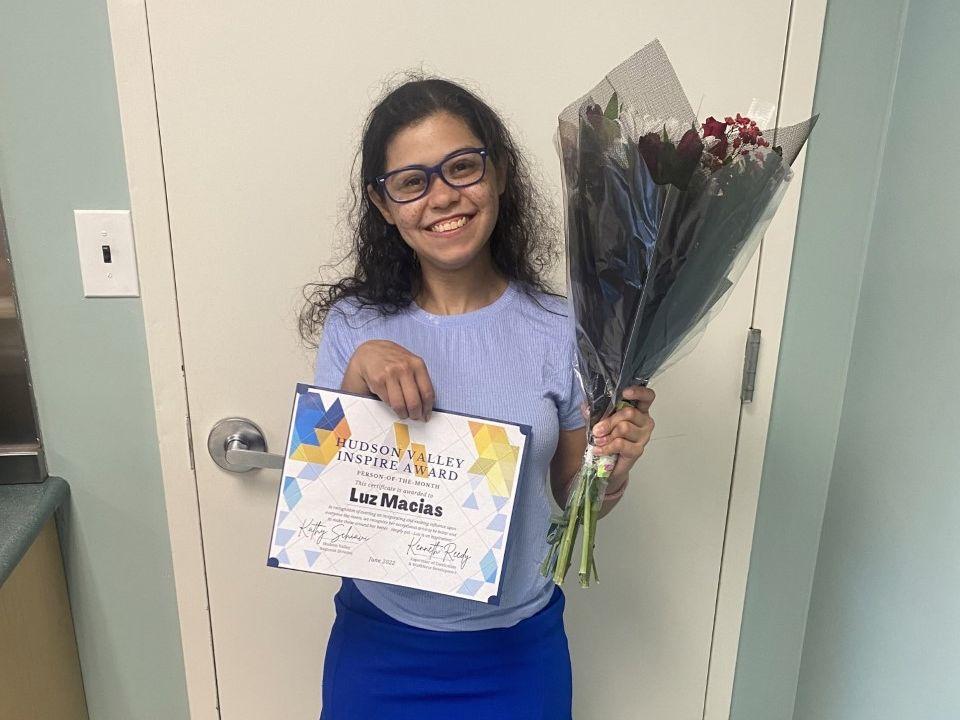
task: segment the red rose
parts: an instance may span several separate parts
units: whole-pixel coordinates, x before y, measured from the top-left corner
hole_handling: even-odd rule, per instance
[[[691,172],[703,153],[703,144],[695,130],[691,129],[684,133],[677,145],[677,156],[680,163],[684,168],[689,168]]]
[[[703,132],[703,137],[710,137],[725,138],[726,132],[726,123],[716,120],[712,115],[702,124]]]
[[[654,182],[659,185],[671,184],[682,190],[686,189],[699,163],[703,150],[703,144],[697,132],[691,128],[681,138],[676,146],[663,135],[651,132],[637,140],[637,148],[647,167]]]
[[[754,125],[750,126],[744,126],[739,129],[739,134],[742,140],[747,143],[756,144],[758,138],[760,133],[759,129]]]
[[[724,135],[718,138],[718,139],[709,150],[710,153],[722,161],[725,158],[728,146],[728,138]]]

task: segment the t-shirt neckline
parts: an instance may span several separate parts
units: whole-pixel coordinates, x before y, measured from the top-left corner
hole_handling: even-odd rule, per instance
[[[515,298],[518,292],[512,279],[499,297],[490,304],[469,312],[450,315],[441,315],[430,313],[419,306],[415,301],[411,301],[409,308],[410,315],[416,320],[432,326],[449,326],[474,324],[490,317],[498,313],[510,304]]]

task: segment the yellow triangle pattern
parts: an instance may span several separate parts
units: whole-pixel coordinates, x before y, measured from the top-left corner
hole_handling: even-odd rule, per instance
[[[473,421],[469,421],[469,426],[474,439],[478,457],[468,472],[484,476],[493,495],[509,497],[512,491],[512,484],[519,456],[519,447],[511,445],[503,427]]]
[[[292,459],[318,464],[326,465],[336,457],[339,448],[337,443],[338,439],[348,439],[351,435],[351,430],[345,416],[339,422],[332,431],[318,428],[314,430],[316,438],[316,444],[301,443],[291,455]]]
[[[407,449],[410,443],[409,428],[405,423],[395,422],[394,425],[395,443],[398,451],[402,452]]]
[[[429,477],[429,465],[426,461],[426,449],[424,443],[410,443],[409,426],[403,423],[395,422],[394,427],[395,441],[397,450],[402,454],[409,447],[413,460],[414,471],[417,476],[424,478]]]

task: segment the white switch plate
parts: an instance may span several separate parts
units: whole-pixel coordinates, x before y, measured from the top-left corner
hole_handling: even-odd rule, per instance
[[[138,297],[140,293],[130,210],[74,210],[81,271],[85,297]],[[104,258],[108,252],[110,263]]]

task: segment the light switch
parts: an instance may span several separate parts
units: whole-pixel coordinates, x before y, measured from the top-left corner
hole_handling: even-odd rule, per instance
[[[130,212],[126,210],[109,211],[74,210],[84,295],[88,297],[139,297],[139,285]]]

